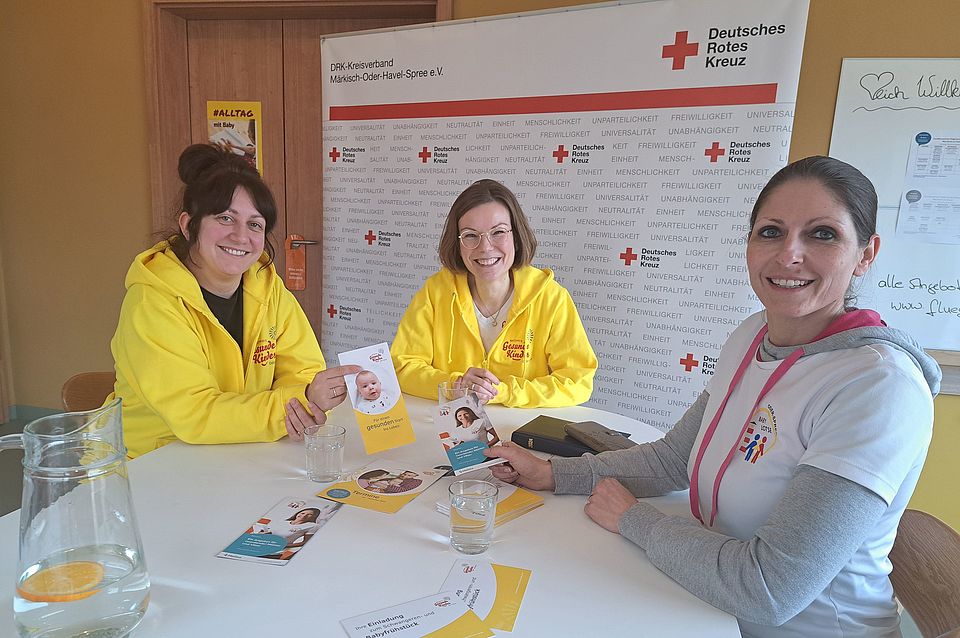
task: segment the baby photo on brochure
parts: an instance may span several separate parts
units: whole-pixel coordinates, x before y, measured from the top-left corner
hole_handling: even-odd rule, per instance
[[[371,454],[410,443],[416,439],[407,413],[390,353],[388,344],[380,343],[339,354],[340,365],[353,364],[363,368],[360,373],[345,376],[347,394],[353,407],[367,454]]]
[[[436,422],[440,441],[452,467],[455,475],[506,462],[505,459],[489,458],[483,454],[483,450],[501,441],[475,392],[466,392],[463,396],[439,404]]]

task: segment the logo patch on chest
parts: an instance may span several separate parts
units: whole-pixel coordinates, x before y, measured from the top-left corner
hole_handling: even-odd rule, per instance
[[[257,342],[253,356],[253,362],[261,366],[273,365],[275,363],[277,342],[275,340],[269,339],[262,339]]]
[[[741,461],[754,464],[774,447],[777,441],[777,429],[775,412],[770,404],[763,406],[758,406],[752,417],[738,449],[742,455]]]

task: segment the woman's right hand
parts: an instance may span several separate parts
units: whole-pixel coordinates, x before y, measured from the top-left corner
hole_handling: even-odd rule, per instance
[[[347,389],[344,376],[361,372],[363,368],[357,365],[343,365],[329,368],[318,373],[306,389],[306,396],[309,401],[320,407],[322,411],[327,411],[342,403],[346,396]]]
[[[476,393],[482,403],[486,403],[494,398],[498,392],[499,379],[492,373],[488,370],[482,368],[470,367],[455,383],[455,387],[460,387]]]
[[[494,477],[505,482],[516,484],[529,489],[538,490],[555,490],[556,484],[552,472],[551,462],[540,459],[521,447],[509,441],[505,441],[501,444],[485,449],[484,454],[491,458],[505,458],[509,463],[492,466],[491,470]]]

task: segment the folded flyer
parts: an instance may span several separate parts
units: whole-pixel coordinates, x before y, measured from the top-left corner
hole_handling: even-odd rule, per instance
[[[496,479],[490,472],[477,478],[492,483],[498,487],[498,497],[496,509],[495,527],[514,519],[544,504],[544,498],[536,493]],[[443,514],[449,514],[449,498],[442,498],[436,502],[436,509]]]
[[[395,606],[341,620],[341,624],[350,638],[439,638],[485,638],[495,635],[465,603],[451,592],[442,592],[437,594],[414,600]]]
[[[501,441],[476,394],[468,391],[465,396],[443,403],[438,404],[436,424],[440,441],[452,467],[454,474],[457,475],[498,464],[505,463],[506,459],[486,457],[482,451]]]
[[[339,354],[340,365],[354,364],[364,368],[358,374],[345,376],[347,391],[356,416],[366,453],[372,454],[415,442],[415,434],[406,408],[387,343],[380,343]]]
[[[444,475],[447,469],[417,468],[399,461],[381,459],[344,481],[333,484],[316,495],[323,498],[385,513],[395,513]]]
[[[216,556],[219,557],[278,565],[285,565],[316,533],[341,508],[340,504],[321,499],[305,499],[289,496],[278,503],[255,522],[233,542]]]
[[[489,627],[506,631],[513,631],[527,585],[531,576],[531,570],[474,560],[459,560],[454,565],[441,587],[441,591],[452,591],[471,608],[483,621]]]

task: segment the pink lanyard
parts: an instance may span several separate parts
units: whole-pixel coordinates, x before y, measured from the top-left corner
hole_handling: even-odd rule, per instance
[[[695,518],[703,524],[699,499],[699,472],[703,456],[713,437],[730,396],[744,375],[751,359],[757,356],[758,349],[768,329],[765,324],[753,340],[730,383],[727,392],[703,437],[695,460],[691,478],[689,494],[691,510]],[[709,527],[713,526],[718,510],[718,495],[720,483],[743,437],[758,406],[766,394],[786,373],[789,369],[804,353],[802,348],[798,348],[779,364],[761,390],[753,406],[749,412],[739,435],[731,447],[714,480],[713,486]]]

